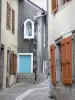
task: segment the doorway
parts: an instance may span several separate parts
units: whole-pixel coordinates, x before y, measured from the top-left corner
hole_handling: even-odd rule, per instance
[[[4,45],[1,44],[1,49],[0,62],[0,88],[2,91],[3,83],[3,78],[4,66]]]
[[[61,59],[61,43],[60,41],[57,45],[56,43],[56,68],[57,72],[56,74],[57,82],[60,83],[61,83],[62,77],[62,72]]]
[[[7,72],[6,83],[6,87],[9,87],[9,83],[10,71],[10,50],[7,50]]]

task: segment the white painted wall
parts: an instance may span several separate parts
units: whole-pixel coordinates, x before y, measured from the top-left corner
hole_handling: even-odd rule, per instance
[[[51,0],[48,0],[48,50],[50,53],[49,49],[51,44],[55,42],[53,41],[58,38],[62,35],[75,29],[75,0],[72,0],[63,5],[62,4],[64,3],[60,2],[60,0],[59,1],[60,3],[60,4],[58,12],[55,13],[57,14],[52,14],[51,11]]]
[[[10,50],[15,52],[16,54],[17,52],[17,42],[18,28],[18,0],[6,0],[2,0],[2,8],[1,21],[1,43],[5,46],[4,55],[4,74],[3,79],[4,77],[3,82],[3,88],[7,87],[6,86],[6,76],[9,74],[6,72],[7,66],[7,51],[8,47]],[[7,1],[9,1],[9,2],[11,6],[15,11],[15,32],[16,33],[12,34],[12,30],[7,30],[6,27],[6,14],[7,8],[6,10],[7,6]],[[11,86],[13,84],[15,79],[11,78],[13,77],[11,74],[10,78],[9,83]]]
[[[37,5],[42,8],[46,11],[47,11],[47,0],[29,0],[31,1]]]

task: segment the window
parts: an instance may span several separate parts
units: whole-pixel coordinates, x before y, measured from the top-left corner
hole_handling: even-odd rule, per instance
[[[11,19],[10,21],[11,15],[11,8],[9,3],[7,1],[7,11],[6,15],[7,13],[6,18],[6,28],[9,29],[10,29],[11,21],[10,23]]]
[[[55,13],[56,12],[58,7],[57,8],[58,4],[57,0],[52,0],[52,13]]]
[[[52,13],[53,13],[57,12],[58,8],[62,5],[69,1],[72,1],[70,0],[52,0]]]
[[[8,29],[12,29],[12,33],[16,32],[15,31],[15,13],[14,9],[11,8],[9,3],[7,1],[7,9],[6,22],[6,28]]]
[[[63,84],[72,85],[72,36],[70,36],[66,38],[61,41],[61,52],[62,66],[62,80]]]
[[[24,23],[24,39],[34,39],[34,23],[31,19],[27,19]]]
[[[71,85],[72,83],[72,36],[68,36],[68,37],[63,38],[59,40],[56,40],[59,42],[56,42],[56,50],[55,51],[56,55],[55,53],[56,57],[55,59],[56,65],[55,63],[56,71],[56,78],[58,83],[62,82],[64,85]]]

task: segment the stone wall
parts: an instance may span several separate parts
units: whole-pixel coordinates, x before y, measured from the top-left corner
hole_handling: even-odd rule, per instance
[[[35,81],[35,74],[34,73],[30,74],[20,73],[18,73],[17,78],[17,82],[23,82],[34,83]]]
[[[75,87],[56,87],[55,92],[56,90],[56,100],[75,100]]]

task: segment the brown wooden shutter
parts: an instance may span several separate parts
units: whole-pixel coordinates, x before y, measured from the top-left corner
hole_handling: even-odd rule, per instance
[[[14,55],[14,74],[16,75],[17,63],[17,55]]]
[[[72,83],[72,36],[71,36],[67,38],[66,39],[66,84],[67,84],[71,85]]]
[[[62,66],[62,80],[63,84],[66,84],[66,40],[64,38],[61,42],[61,54]]]
[[[56,12],[58,8],[58,0],[52,0],[52,13]]]
[[[51,64],[51,77],[53,85],[57,84],[56,83],[56,75],[55,62],[55,49],[54,45],[51,45],[50,48],[50,52]]]
[[[10,12],[11,10],[10,5],[7,1],[7,9],[6,22],[6,28],[9,29],[10,29]]]
[[[72,36],[71,36],[67,38],[62,40],[61,43],[61,50],[62,64],[62,78],[63,84],[70,85],[72,84]]]
[[[11,52],[10,57],[10,74],[14,74],[14,56]]]
[[[13,8],[12,10],[12,33],[16,32],[15,31],[15,12]]]

